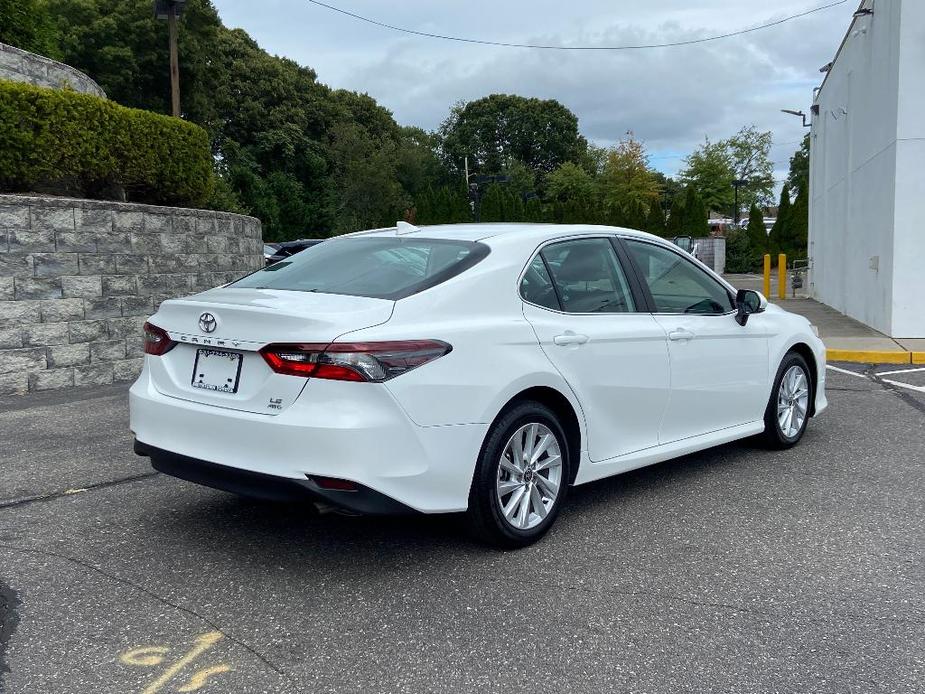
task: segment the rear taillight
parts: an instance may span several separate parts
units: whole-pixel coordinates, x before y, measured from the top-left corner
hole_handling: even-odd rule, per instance
[[[263,348],[260,352],[268,364],[275,372],[288,375],[360,382],[383,382],[451,352],[452,346],[439,340],[410,340],[404,341],[316,344],[273,344]]]
[[[166,331],[159,327],[148,322],[143,325],[143,333],[144,353],[150,355],[159,356],[164,354],[174,347],[177,343],[170,338]]]

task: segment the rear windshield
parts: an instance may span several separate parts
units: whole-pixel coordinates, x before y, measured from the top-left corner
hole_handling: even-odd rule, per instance
[[[478,242],[419,238],[383,237],[352,237],[325,241],[282,261],[249,275],[229,286],[233,288],[262,288],[349,295],[395,300],[409,296],[446,281],[476,264],[489,253],[488,247]]]

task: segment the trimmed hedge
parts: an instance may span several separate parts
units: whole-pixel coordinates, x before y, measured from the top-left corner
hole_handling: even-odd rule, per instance
[[[0,190],[7,192],[49,192],[101,199],[122,199],[143,203],[201,207],[210,196],[213,185],[213,164],[207,132],[192,123],[142,110],[126,108],[106,99],[65,90],[56,90],[0,80]]]

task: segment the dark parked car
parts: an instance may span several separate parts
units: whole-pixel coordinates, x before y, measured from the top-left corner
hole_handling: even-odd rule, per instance
[[[279,245],[278,243],[265,243],[263,250],[264,259],[266,264],[269,264],[271,257],[276,254],[278,249]]]
[[[299,240],[269,244],[265,244],[265,254],[266,264],[270,265],[284,259],[296,254],[323,241],[323,239],[301,239]],[[275,246],[275,252],[271,255],[267,256],[267,246]]]

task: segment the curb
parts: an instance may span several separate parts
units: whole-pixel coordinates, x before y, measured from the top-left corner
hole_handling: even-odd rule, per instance
[[[836,361],[860,363],[918,364],[925,364],[925,352],[894,351],[858,350],[826,349],[826,355],[827,361]]]

